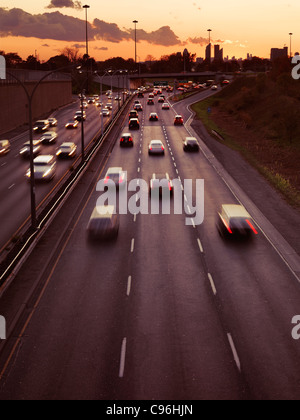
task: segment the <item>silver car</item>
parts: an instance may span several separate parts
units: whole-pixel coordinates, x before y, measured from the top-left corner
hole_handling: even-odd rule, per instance
[[[54,177],[55,175],[56,163],[55,157],[52,155],[42,155],[34,159],[34,176],[36,181],[51,181]],[[26,174],[26,178],[30,179],[31,175],[31,173],[30,169],[29,169]]]
[[[115,206],[99,206],[94,209],[87,227],[87,234],[90,241],[102,240],[107,239],[116,239],[118,235],[119,229],[119,216],[115,212]]]

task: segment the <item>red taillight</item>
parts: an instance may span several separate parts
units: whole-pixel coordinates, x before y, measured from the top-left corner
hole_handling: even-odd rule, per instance
[[[104,182],[106,183],[104,184],[108,184],[109,178],[108,176],[106,177]]]
[[[229,233],[232,234],[233,233],[228,224],[222,216],[221,218]]]
[[[164,152],[164,147],[162,145],[162,149]]]
[[[172,186],[170,182],[169,183],[169,190],[172,191]]]
[[[247,219],[246,221],[255,234],[258,235],[258,232],[257,231],[249,220]]]

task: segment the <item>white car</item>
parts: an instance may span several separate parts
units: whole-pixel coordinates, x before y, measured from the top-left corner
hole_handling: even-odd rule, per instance
[[[254,222],[252,218],[246,209],[241,205],[236,205],[222,205],[221,211],[218,215],[218,221],[217,225],[219,232],[222,236],[227,238],[232,237],[250,237],[254,234],[257,235],[258,233]]]
[[[109,109],[102,109],[104,110],[100,113],[100,117],[102,115],[104,117],[109,117],[110,116],[110,112]]]
[[[88,240],[93,241],[107,239],[116,239],[118,235],[119,229],[119,216],[116,214],[114,206],[99,206],[94,209],[88,224],[87,228]]]
[[[152,140],[150,143],[148,152],[150,156],[151,155],[164,155],[165,153],[165,148],[162,142],[163,141],[157,140]]]
[[[73,158],[76,156],[77,148],[77,147],[74,143],[70,142],[65,142],[67,143],[63,143],[58,149],[56,154],[59,159],[64,159],[64,158],[68,159],[69,158]]]
[[[36,181],[51,181],[54,177],[55,175],[56,163],[55,157],[52,155],[42,155],[35,158],[33,164],[34,162],[34,176]],[[31,175],[31,173],[30,169],[29,169],[26,174],[26,178],[30,179]]]

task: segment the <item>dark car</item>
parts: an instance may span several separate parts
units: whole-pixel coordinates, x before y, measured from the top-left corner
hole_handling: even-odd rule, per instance
[[[136,110],[138,112],[142,112],[143,110],[143,108],[141,104],[137,104],[134,106],[134,110]]]
[[[138,97],[139,98],[144,98],[144,94],[141,92],[139,92]]]
[[[50,124],[48,120],[39,120],[34,124],[33,129],[36,133],[40,133],[44,132],[48,130],[50,126]]]
[[[134,119],[134,118],[138,119],[138,114],[137,110],[131,110],[129,114],[129,120]]]
[[[199,142],[198,142],[196,138],[191,137],[187,137],[189,138],[186,138],[183,144],[183,150],[186,152],[199,152],[200,148]]]
[[[154,102],[154,100],[150,98],[149,98],[147,102],[148,103],[146,104],[151,106],[155,105]]]
[[[31,158],[30,157],[30,141],[29,141],[25,143],[20,151],[20,156],[25,159]],[[35,157],[39,154],[41,150],[40,141],[38,140],[34,141],[33,142],[33,156]]]
[[[138,119],[136,118],[132,118],[134,119],[130,119],[129,124],[129,129],[139,130],[140,128],[140,124]]]
[[[178,115],[177,115],[174,120],[174,125],[177,126],[177,125],[182,126],[184,125],[184,121],[182,116]]]
[[[168,173],[164,173],[166,174],[153,174],[153,175],[150,181],[150,189],[149,191],[151,195],[156,192],[157,192],[160,197],[167,192],[168,194],[173,195],[173,193],[174,189],[172,180],[170,178]]]
[[[121,138],[120,141],[120,147],[133,147],[134,145],[132,135],[129,133],[124,133]]]

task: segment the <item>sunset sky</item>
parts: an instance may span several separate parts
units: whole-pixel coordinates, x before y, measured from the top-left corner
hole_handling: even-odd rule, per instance
[[[290,42],[289,32],[293,32],[292,52],[300,51],[300,33],[299,29],[300,5],[299,0],[253,0],[248,2],[237,0],[187,0],[183,1],[173,0],[111,0],[107,1],[91,0],[84,2],[73,0],[4,0],[0,0],[0,32],[1,40],[0,49],[6,52],[16,52],[24,59],[36,51],[40,60],[46,60],[59,53],[66,47],[78,47],[81,53],[85,53],[85,11],[81,6],[85,4],[91,5],[88,11],[89,33],[89,54],[99,60],[104,60],[113,57],[134,58],[134,27],[133,20],[138,20],[137,35],[139,41],[137,55],[140,60],[144,61],[148,54],[158,59],[162,56],[187,49],[203,58],[208,36],[207,29],[213,29],[211,34],[213,43],[220,44],[224,49],[224,56],[245,58],[248,53],[261,57],[269,58],[271,47],[282,48]]]

